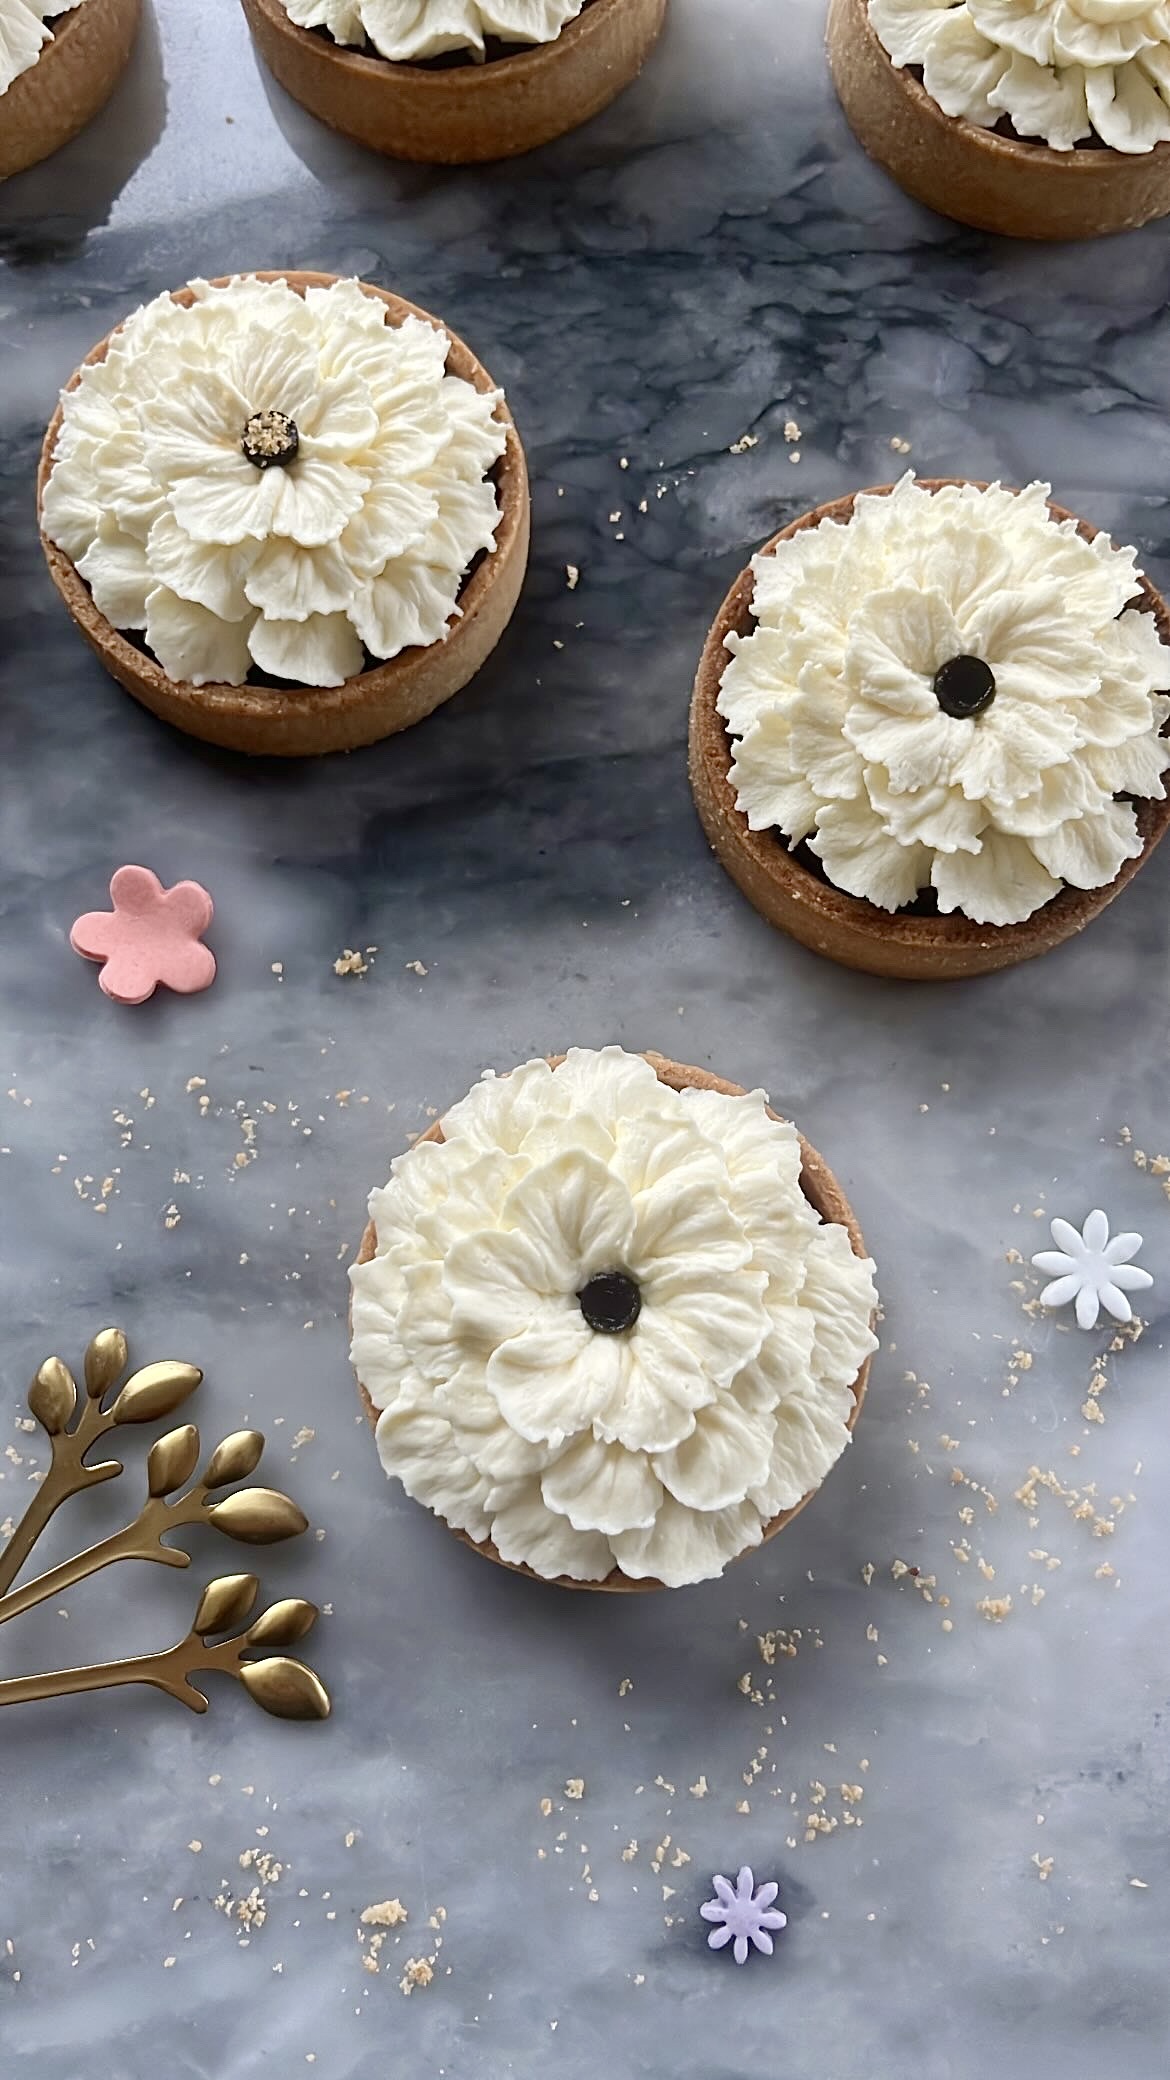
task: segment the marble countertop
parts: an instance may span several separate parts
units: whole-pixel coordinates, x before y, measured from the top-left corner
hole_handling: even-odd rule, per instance
[[[394,168],[330,137],[262,76],[235,0],[155,0],[129,77],[87,136],[0,193],[0,659],[5,727],[0,809],[0,1296],[4,1327],[0,1515],[18,1515],[45,1454],[20,1424],[24,1383],[49,1349],[76,1363],[92,1329],[121,1321],[138,1355],[197,1361],[206,1436],[252,1421],[268,1433],[267,1477],[302,1501],[317,1535],[260,1556],[266,1588],[326,1607],[309,1653],[337,1700],[328,1726],[285,1727],[222,1682],[204,1720],[142,1690],[8,1711],[0,1727],[5,1822],[0,1901],[0,2065],[7,2080],[289,2080],[592,2078],[850,2080],[1164,2080],[1168,2016],[1166,1338],[1170,1203],[1152,1158],[1170,1144],[1165,1095],[1170,857],[1162,856],[1078,943],[997,979],[934,989],[882,984],[829,967],[768,930],[712,861],[692,812],[683,760],[687,691],[707,624],[752,547],[805,507],[901,471],[1051,479],[1059,500],[1138,545],[1155,580],[1170,581],[1170,223],[1091,249],[1030,250],[962,232],[907,202],[855,148],[825,80],[819,0],[679,0],[643,81],[589,128],[525,162],[463,174]],[[344,1264],[391,1156],[486,1065],[617,1038],[768,1086],[846,1181],[882,1270],[884,1343],[855,1445],[800,1523],[718,1583],[669,1597],[567,1598],[487,1567],[383,1481],[346,1364]],[[132,304],[195,273],[294,264],[368,276],[447,316],[508,389],[534,474],[534,560],[516,623],[478,683],[419,729],[353,758],[268,767],[210,752],[139,712],[90,658],[49,586],[33,533],[34,458],[58,385]],[[127,858],[211,888],[220,979],[207,995],[119,1010],[68,948],[68,928]],[[191,1575],[123,1566],[4,1629],[4,1674],[169,1643],[185,1628],[198,1581],[235,1564],[208,1532]],[[1047,1217],[1099,1205],[1146,1235],[1150,1328],[1123,1349],[1027,1310]],[[709,1956],[697,1910],[711,1872],[747,1863],[780,1881],[790,1924],[772,1962]],[[58,1556],[118,1519],[110,1488],[61,1513]],[[373,1954],[364,1908],[397,1897],[410,1916]],[[343,948],[370,949],[365,976],[334,974]],[[409,1959],[434,1975],[404,1996]]]

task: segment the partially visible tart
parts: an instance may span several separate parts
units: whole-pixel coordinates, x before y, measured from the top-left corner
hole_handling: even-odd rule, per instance
[[[700,1070],[611,1048],[528,1063],[505,1078],[487,1077],[393,1164],[390,1183],[370,1196],[371,1219],[351,1274],[352,1359],[385,1470],[485,1558],[561,1587],[617,1592],[679,1587],[710,1578],[784,1528],[812,1496],[851,1440],[875,1347],[873,1269],[849,1204],[826,1164],[765,1099]]]
[[[668,0],[241,0],[257,46],[269,70],[292,97],[334,129],[388,156],[427,163],[465,163],[502,159],[527,152],[586,122],[607,106],[638,75],[662,29]]]
[[[1045,485],[1020,493],[975,483],[906,480],[838,500],[802,516],[768,543],[732,588],[709,634],[693,692],[690,732],[691,784],[708,839],[728,872],[765,918],[818,953],[880,976],[937,981],[992,972],[1048,950],[1081,930],[1125,888],[1170,825],[1164,772],[1170,765],[1170,613],[1129,552],[1048,502]]]
[[[833,79],[848,120],[866,151],[912,196],[953,219],[985,230],[1039,240],[1079,239],[1133,228],[1170,212],[1170,9],[1160,0],[868,0],[829,0],[827,43]]]
[[[42,538],[52,577],[76,622],[115,678],[146,707],[190,734],[247,753],[290,756],[357,748],[417,722],[467,683],[495,647],[515,608],[528,557],[529,509],[524,454],[502,395],[469,349],[426,312],[368,284],[296,271],[195,283],[140,310],[98,346],[69,384],[44,440],[38,484]]]
[[[0,0],[0,179],[17,173],[50,156],[84,128],[108,100],[129,58],[140,18],[141,0]]]

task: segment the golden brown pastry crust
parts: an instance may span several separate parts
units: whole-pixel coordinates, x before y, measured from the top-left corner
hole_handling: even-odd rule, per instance
[[[870,157],[885,168],[906,192],[944,215],[977,228],[1034,240],[1080,239],[1131,229],[1170,212],[1170,142],[1136,156],[1098,147],[1061,152],[983,129],[960,117],[947,116],[911,71],[895,67],[869,20],[867,0],[830,0],[827,30],[829,63],[837,93],[854,133]]]
[[[661,32],[668,0],[594,0],[551,42],[485,63],[448,67],[396,63],[345,48],[294,24],[279,0],[242,0],[252,33],[267,67],[293,98],[331,127],[383,154],[411,161],[452,164],[503,159],[522,154],[586,122],[610,103],[637,75]]]
[[[801,1136],[802,1171],[801,1182],[805,1196],[824,1221],[844,1227],[856,1256],[864,1258],[868,1254],[861,1230],[847,1197],[823,1157]],[[744,1095],[743,1088],[700,1068],[681,1065],[652,1051],[645,1055],[662,1082],[676,1091],[691,1087],[733,1096]],[[666,1586],[656,1579],[632,1579],[616,1569],[601,1582],[583,1582],[570,1577],[558,1577],[547,1586],[584,1592],[637,1593],[661,1590]],[[452,1534],[471,1549],[504,1568],[535,1581],[546,1581],[527,1566],[504,1561],[491,1541],[477,1542],[459,1530]],[[867,1357],[853,1384],[854,1406],[847,1426],[853,1431],[862,1410],[872,1361]],[[764,1530],[763,1543],[772,1539],[799,1515],[819,1490],[812,1490],[796,1506],[773,1519]],[[377,1238],[375,1224],[371,1219],[364,1230],[356,1261],[364,1264],[376,1255]],[[358,1381],[359,1396],[371,1427],[376,1427],[379,1414],[362,1382]],[[437,1121],[419,1139],[442,1142],[442,1121]],[[550,1057],[555,1068],[564,1056]]]
[[[14,81],[0,99],[0,179],[13,175],[49,157],[85,127],[107,101],[126,65],[138,27],[142,0],[87,0],[83,7],[48,24],[53,40],[45,45],[36,63]]]
[[[299,690],[247,684],[239,687],[176,682],[101,614],[70,559],[42,531],[41,539],[53,581],[78,626],[115,680],[152,712],[191,735],[226,748],[256,755],[293,757],[354,749],[377,741],[419,721],[466,685],[494,650],[514,612],[526,570],[529,544],[529,493],[524,451],[507,407],[501,403],[496,414],[506,428],[507,444],[496,475],[501,515],[493,553],[482,558],[459,593],[460,614],[443,642],[408,649],[337,687]],[[497,386],[463,341],[442,326],[450,341],[447,369],[487,393]],[[430,313],[384,290],[363,283],[364,291],[384,305],[394,325],[410,314],[440,326]],[[38,474],[38,515],[50,471],[62,414],[59,406],[46,432]],[[289,270],[257,273],[260,280],[284,280],[299,292],[337,280],[328,274]],[[108,337],[87,356],[87,363],[101,362],[108,349]],[[191,303],[190,290],[174,291],[175,302]]]
[[[755,580],[749,566],[734,583],[707,637],[691,702],[689,756],[692,789],[706,835],[726,871],[765,919],[812,950],[849,967],[883,977],[925,981],[964,978],[993,972],[1044,953],[1082,930],[1117,896],[1147,860],[1170,825],[1170,799],[1135,803],[1144,850],[1104,888],[1085,892],[1068,886],[1021,924],[1000,927],[979,925],[960,915],[920,916],[888,912],[837,889],[801,862],[776,831],[753,832],[737,806],[730,778],[732,743],[716,705],[728,657],[725,638],[733,632],[745,637],[755,625],[750,612]],[[804,528],[851,517],[855,496],[850,495],[816,508],[791,523],[765,546],[764,555]],[[1143,577],[1139,605],[1154,614],[1162,639],[1170,644],[1170,612],[1157,590]],[[1091,541],[1099,531],[1078,519],[1079,534]],[[934,490],[953,480],[918,480],[924,489]],[[1061,507],[1049,505],[1057,520],[1072,517]]]

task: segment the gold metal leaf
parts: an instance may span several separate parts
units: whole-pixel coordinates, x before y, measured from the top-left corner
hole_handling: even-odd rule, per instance
[[[264,1446],[264,1438],[261,1432],[242,1430],[229,1435],[216,1448],[203,1476],[204,1485],[211,1491],[249,1477],[259,1462]]]
[[[77,1397],[77,1390],[72,1374],[59,1358],[51,1356],[41,1364],[30,1387],[27,1399],[30,1410],[51,1437],[64,1430],[75,1408]]]
[[[253,1607],[259,1588],[258,1578],[249,1573],[218,1578],[210,1583],[203,1592],[192,1629],[200,1637],[230,1630],[245,1620]]]
[[[297,1505],[280,1492],[264,1488],[243,1489],[208,1509],[209,1520],[221,1531],[239,1541],[251,1544],[269,1544],[299,1535],[308,1528],[307,1519]]]
[[[200,1384],[203,1374],[199,1368],[173,1361],[161,1361],[136,1371],[122,1388],[111,1409],[114,1423],[149,1422],[171,1415]]]
[[[295,1659],[278,1656],[240,1667],[240,1677],[252,1698],[272,1715],[292,1720],[323,1720],[329,1716],[331,1705],[328,1693],[314,1672]]]
[[[89,1398],[98,1399],[120,1376],[128,1361],[127,1341],[122,1331],[116,1328],[107,1328],[98,1332],[90,1342],[85,1355],[85,1380]]]
[[[163,1497],[182,1487],[190,1477],[197,1465],[200,1447],[199,1432],[193,1424],[187,1424],[168,1433],[154,1443],[150,1450],[147,1463],[149,1492],[152,1497]]]
[[[291,1598],[278,1601],[265,1610],[249,1629],[246,1642],[249,1647],[285,1647],[294,1644],[308,1633],[319,1615],[318,1607],[303,1599]]]

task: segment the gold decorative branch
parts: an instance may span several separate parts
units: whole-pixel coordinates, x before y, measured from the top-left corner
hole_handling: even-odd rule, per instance
[[[214,1503],[208,1500],[217,1490],[247,1477],[259,1462],[265,1442],[261,1433],[247,1430],[233,1433],[217,1446],[201,1478],[184,1493],[176,1493],[190,1478],[199,1459],[200,1441],[196,1426],[187,1424],[168,1433],[154,1443],[148,1457],[148,1499],[129,1525],[0,1599],[0,1624],[21,1614],[50,1597],[63,1595],[79,1582],[114,1562],[135,1559],[184,1568],[190,1565],[190,1554],[163,1542],[166,1534],[180,1527],[205,1522],[241,1543],[268,1545],[305,1532],[308,1521],[295,1503],[277,1490],[247,1487]]]
[[[251,1430],[236,1431],[217,1444],[199,1478],[200,1434],[192,1423],[183,1424],[154,1441],[147,1458],[147,1498],[132,1523],[16,1589],[12,1586],[48,1522],[66,1499],[124,1472],[120,1460],[87,1463],[89,1450],[111,1430],[124,1425],[157,1421],[172,1415],[203,1380],[199,1368],[168,1360],[135,1371],[105,1405],[128,1363],[126,1339],[116,1328],[95,1335],[85,1355],[83,1396],[67,1366],[56,1356],[43,1361],[29,1389],[28,1406],[51,1440],[51,1466],[0,1558],[0,1624],[119,1561],[132,1558],[180,1568],[190,1566],[190,1554],[165,1542],[170,1531],[204,1522],[243,1544],[264,1545],[302,1534],[308,1519],[290,1497],[266,1487],[232,1487],[253,1474],[265,1447],[262,1434]],[[271,1606],[243,1632],[216,1640],[248,1618],[259,1588],[256,1576],[221,1577],[206,1587],[189,1633],[173,1647],[158,1653],[47,1674],[0,1680],[0,1705],[131,1684],[146,1684],[173,1696],[196,1712],[207,1711],[208,1700],[193,1682],[205,1672],[233,1675],[266,1711],[292,1720],[328,1717],[331,1701],[316,1675],[299,1661],[278,1653],[247,1659],[256,1649],[292,1645],[310,1629],[318,1614],[315,1605],[289,1598]]]
[[[324,1720],[332,1710],[329,1695],[314,1672],[301,1661],[280,1653],[245,1659],[256,1650],[292,1646],[308,1633],[319,1614],[316,1606],[300,1599],[284,1599],[272,1605],[245,1630],[213,1642],[212,1636],[241,1625],[253,1607],[260,1586],[255,1575],[219,1577],[205,1588],[189,1631],[175,1646],[161,1652],[40,1675],[0,1680],[0,1706],[136,1684],[157,1688],[198,1714],[208,1711],[208,1698],[195,1684],[209,1674],[222,1673],[236,1678],[256,1703],[273,1716],[296,1720]]]
[[[103,1404],[108,1391],[122,1375],[128,1361],[126,1338],[119,1329],[103,1329],[91,1340],[84,1361],[85,1396],[81,1397],[71,1371],[58,1357],[50,1357],[39,1367],[28,1393],[28,1407],[51,1439],[51,1466],[7,1546],[0,1555],[0,1598],[9,1590],[50,1519],[63,1502],[86,1489],[120,1475],[124,1468],[116,1459],[88,1465],[85,1457],[96,1442],[117,1426],[158,1420],[173,1413],[203,1380],[199,1368],[167,1360],[141,1369],[128,1379],[108,1409]]]

